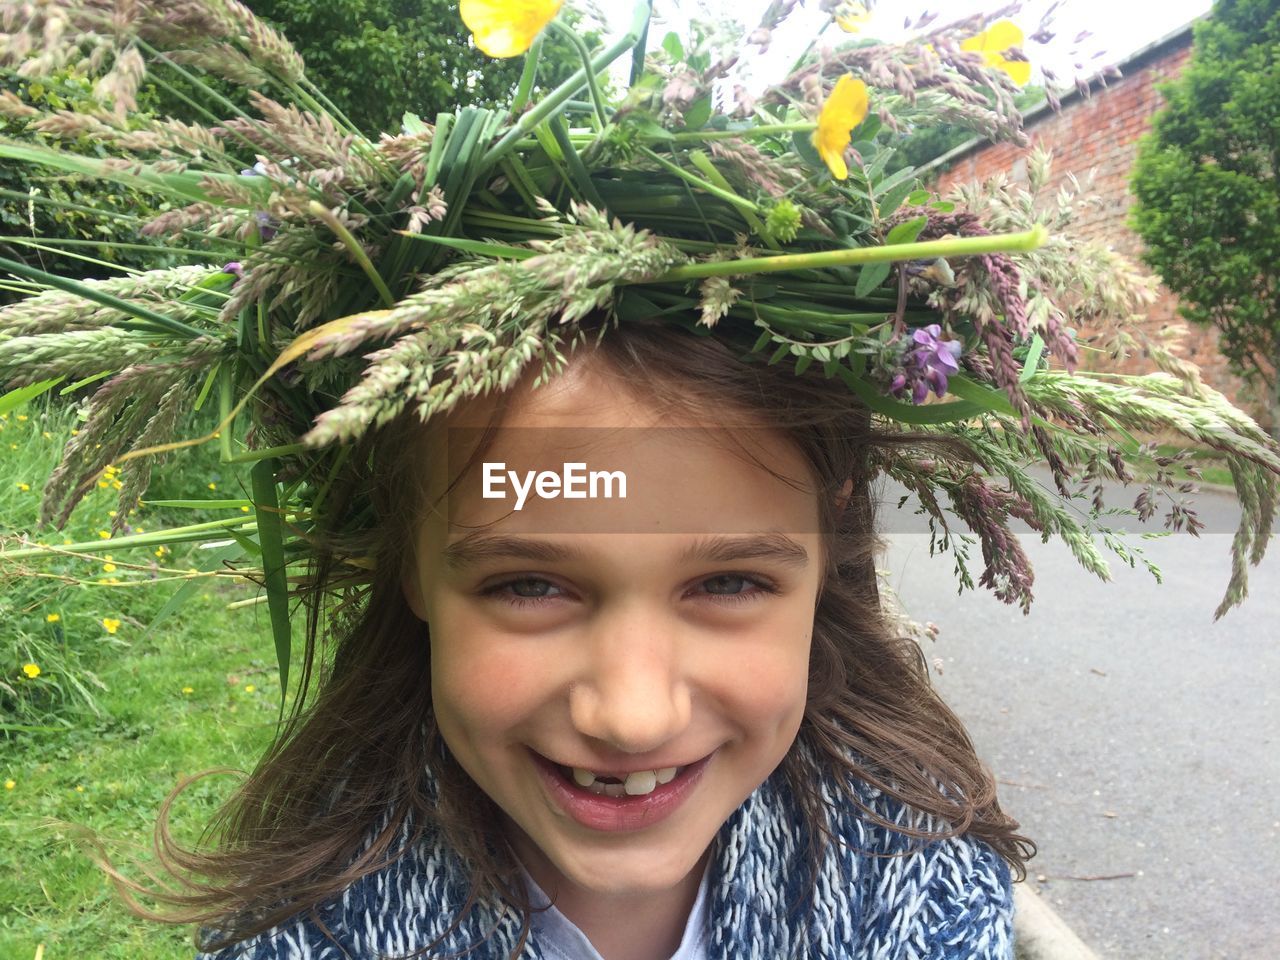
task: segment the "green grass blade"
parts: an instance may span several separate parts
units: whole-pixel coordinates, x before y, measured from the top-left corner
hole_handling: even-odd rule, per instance
[[[282,710],[287,690],[291,648],[291,634],[286,563],[283,539],[283,520],[278,501],[275,478],[276,460],[263,460],[256,463],[251,470],[251,481],[264,573],[264,581],[279,670]]]
[[[58,377],[17,388],[0,396],[0,414],[5,414],[24,405],[31,400],[41,395],[63,381],[66,377]]]

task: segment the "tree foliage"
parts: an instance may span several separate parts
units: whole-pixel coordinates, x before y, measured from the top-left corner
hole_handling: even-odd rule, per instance
[[[1131,187],[1138,200],[1132,223],[1148,248],[1144,258],[1179,297],[1183,316],[1194,323],[1219,328],[1221,349],[1237,373],[1266,389],[1275,433],[1280,405],[1280,384],[1275,373],[1280,360],[1280,119],[1280,0],[1217,0],[1210,19],[1196,25],[1192,57],[1181,77],[1160,87],[1167,103],[1141,144]]]
[[[459,16],[455,0],[249,0],[250,9],[283,31],[306,61],[308,76],[356,126],[369,135],[398,130],[405,111],[430,119],[461,104],[498,107],[508,102],[518,82],[524,59],[492,60],[475,49]],[[578,54],[563,38],[550,33],[545,38],[539,69],[539,87],[554,86],[582,65]],[[572,10],[561,15],[572,22]]]

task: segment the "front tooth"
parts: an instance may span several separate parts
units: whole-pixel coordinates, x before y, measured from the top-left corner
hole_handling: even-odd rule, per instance
[[[625,785],[620,783],[602,783],[604,795],[609,797],[618,798],[624,796],[624,789]]]
[[[627,795],[637,796],[651,793],[658,783],[655,771],[635,771],[628,775],[623,786]]]
[[[590,771],[580,768],[573,768],[572,772],[574,780],[580,787],[590,787],[596,780],[595,774]]]
[[[676,777],[677,767],[667,767],[655,771],[656,780],[657,784],[665,784],[670,782]]]

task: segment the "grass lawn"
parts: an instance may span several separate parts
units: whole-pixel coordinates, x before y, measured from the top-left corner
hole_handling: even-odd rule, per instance
[[[8,553],[21,533],[46,544],[99,541],[103,552],[87,559],[56,558],[0,564],[0,898],[0,959],[33,960],[42,944],[44,960],[189,958],[194,954],[191,928],[143,922],[123,909],[108,879],[72,841],[71,831],[56,820],[97,830],[119,866],[148,859],[158,805],[183,775],[215,767],[251,768],[273,732],[279,704],[277,671],[265,604],[228,610],[227,603],[256,595],[253,586],[199,578],[183,605],[149,632],[146,628],[184,580],[147,585],[145,581],[217,566],[212,552],[181,543],[168,547],[114,547],[111,531],[120,486],[110,473],[97,482],[62,532],[37,525],[41,487],[80,420],[66,403],[0,414],[0,530]],[[242,478],[217,462],[215,451],[202,451],[154,471],[151,497],[242,497]],[[191,843],[235,782],[229,775],[200,782],[173,809],[170,826],[181,841]],[[129,520],[133,532],[242,513],[237,505],[214,512],[142,510]]]
[[[47,823],[54,818],[99,830],[119,861],[149,852],[156,811],[167,793],[183,775],[218,765],[249,769],[271,736],[278,709],[278,679],[266,617],[255,610],[226,611],[226,600],[245,594],[211,585],[151,636],[129,640],[142,629],[126,622],[118,633],[129,645],[96,671],[108,689],[97,696],[104,718],[64,733],[31,735],[18,743],[0,744],[0,775],[15,785],[0,792],[0,904],[0,958],[33,958],[42,943],[46,960],[61,958],[190,958],[193,954],[190,928],[147,923],[124,911],[106,877],[70,840],[67,830]],[[185,843],[195,838],[210,812],[233,785],[232,777],[214,777],[195,785],[173,811],[170,824]]]

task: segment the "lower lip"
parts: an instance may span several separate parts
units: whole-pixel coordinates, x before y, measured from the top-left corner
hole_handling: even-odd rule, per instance
[[[619,832],[643,829],[666,819],[687,799],[701,778],[714,753],[688,766],[671,782],[659,785],[650,793],[639,796],[612,797],[594,794],[570,784],[551,761],[534,752],[535,764],[552,798],[577,823],[590,829],[607,832]]]

